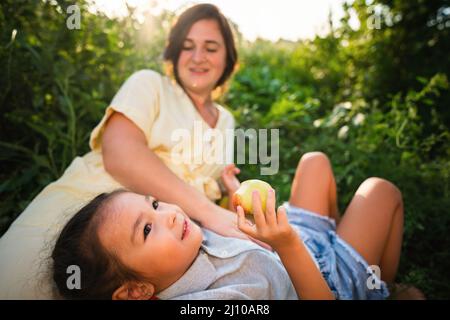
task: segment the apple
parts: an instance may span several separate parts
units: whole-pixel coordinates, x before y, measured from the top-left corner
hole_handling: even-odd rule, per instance
[[[232,204],[236,209],[239,204],[243,209],[246,214],[253,214],[252,201],[252,191],[258,191],[261,199],[261,203],[263,212],[265,212],[266,208],[266,203],[268,192],[272,187],[268,183],[261,180],[253,179],[242,182],[237,191],[233,194],[232,199]]]

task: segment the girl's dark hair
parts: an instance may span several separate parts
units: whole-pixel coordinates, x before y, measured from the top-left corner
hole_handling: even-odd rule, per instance
[[[74,215],[64,227],[57,240],[51,256],[53,261],[53,279],[61,296],[67,299],[111,299],[114,291],[127,281],[138,281],[144,278],[121,263],[117,256],[103,247],[98,236],[98,230],[108,211],[106,205],[117,195],[128,191],[120,189],[109,193],[103,193],[97,196]],[[72,274],[68,271],[70,266],[77,266],[80,271],[80,288],[69,286],[68,281]]]
[[[225,17],[216,6],[209,4],[200,4],[192,7],[183,12],[178,18],[175,24],[170,31],[169,38],[164,53],[164,60],[172,62],[174,76],[178,84],[183,88],[177,68],[180,53],[183,47],[183,43],[189,31],[193,24],[200,20],[215,20],[218,24],[225,43],[226,51],[226,64],[225,69],[215,86],[216,88],[224,84],[231,75],[236,64],[238,56],[235,45],[232,31]]]

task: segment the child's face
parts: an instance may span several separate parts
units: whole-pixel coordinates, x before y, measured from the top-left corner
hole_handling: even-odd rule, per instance
[[[162,290],[180,278],[189,267],[197,256],[202,240],[202,233],[200,227],[190,220],[188,216],[177,206],[157,201],[151,197],[147,197],[133,193],[128,192],[117,195],[112,201],[110,214],[106,216],[105,222],[99,229],[100,240],[105,247],[116,254],[122,263],[150,279],[156,290]]]

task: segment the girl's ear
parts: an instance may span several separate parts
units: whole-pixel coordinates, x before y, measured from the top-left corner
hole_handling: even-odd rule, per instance
[[[116,289],[112,296],[112,300],[148,300],[152,298],[154,293],[154,286],[149,283],[128,282]]]

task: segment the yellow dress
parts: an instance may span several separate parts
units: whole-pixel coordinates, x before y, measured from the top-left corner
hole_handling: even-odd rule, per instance
[[[81,157],[76,157],[66,170],[61,178],[45,187],[14,222],[0,240],[0,299],[52,299],[54,295],[49,264],[52,247],[61,229],[74,213],[99,193],[111,191],[122,186],[105,171],[102,160],[101,147],[101,139],[106,121],[116,111],[121,112],[141,129],[147,139],[148,147],[159,156],[175,174],[214,201],[222,197],[217,181],[224,166],[232,161],[233,155],[232,131],[234,127],[234,119],[230,112],[216,103],[219,114],[216,126],[213,130],[201,117],[189,98],[181,88],[169,78],[151,70],[140,70],[129,77],[119,90],[106,110],[103,118],[91,133],[90,142],[91,151]]]

